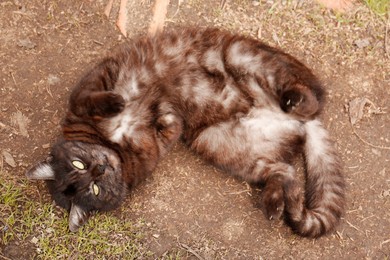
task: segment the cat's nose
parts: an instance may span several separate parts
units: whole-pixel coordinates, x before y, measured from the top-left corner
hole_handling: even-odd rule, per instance
[[[97,165],[93,168],[92,173],[93,176],[96,177],[97,177],[104,174],[107,167],[108,166],[104,164],[100,164],[98,165]]]
[[[98,165],[97,168],[99,172],[99,173],[104,174],[105,170],[107,166],[105,164],[103,165]]]

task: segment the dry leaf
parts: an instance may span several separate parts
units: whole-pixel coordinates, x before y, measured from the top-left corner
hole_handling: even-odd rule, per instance
[[[363,115],[364,107],[366,103],[365,98],[355,98],[355,99],[349,102],[349,111],[350,121],[352,124],[353,125],[357,122],[362,119]]]
[[[12,155],[8,152],[7,151],[3,151],[2,153],[4,157],[6,163],[10,166],[14,168],[17,166],[15,160],[14,160]]]
[[[36,47],[36,44],[33,42],[28,38],[20,40],[19,40],[17,44],[20,47],[28,49],[32,49]]]
[[[279,38],[276,33],[275,30],[272,35],[272,38],[274,41],[275,42],[279,45],[281,45],[280,42]]]
[[[365,98],[356,98],[353,100],[349,102],[349,115],[351,124],[353,125],[363,118],[365,111],[364,112],[365,107],[368,107],[367,113],[368,115],[375,114],[380,114],[384,113],[381,109],[376,106],[373,102],[368,99],[364,97]]]
[[[357,47],[361,49],[366,47],[370,45],[370,40],[369,38],[366,38],[362,39],[358,39],[354,41],[354,43]]]
[[[18,126],[20,134],[25,137],[28,137],[28,133],[27,128],[29,121],[29,119],[24,115],[23,115],[21,111],[18,111],[12,115],[12,123],[16,126]]]
[[[60,82],[60,78],[58,76],[51,74],[49,74],[47,80],[48,84],[51,85],[55,85],[59,83]]]

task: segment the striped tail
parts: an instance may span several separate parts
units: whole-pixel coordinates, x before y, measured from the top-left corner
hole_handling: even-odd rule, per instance
[[[340,161],[332,142],[329,137],[327,132],[318,120],[314,120],[305,123],[306,136],[306,140],[304,148],[305,152],[306,168],[306,174],[305,195],[304,199],[298,183],[293,180],[287,182],[284,187],[286,222],[290,225],[294,232],[302,236],[311,237],[318,237],[334,230],[340,218],[344,211],[345,203],[345,182],[342,173],[342,169]]]

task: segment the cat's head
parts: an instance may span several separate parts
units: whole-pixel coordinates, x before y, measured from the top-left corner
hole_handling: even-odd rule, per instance
[[[87,221],[91,213],[98,211],[107,211],[118,207],[125,197],[126,193],[126,185],[122,178],[121,162],[119,156],[112,150],[106,147],[95,144],[91,144],[75,141],[61,141],[52,147],[50,155],[44,160],[29,170],[26,174],[29,179],[40,180],[45,180],[50,193],[57,204],[69,211],[69,227],[71,231],[75,231]]]

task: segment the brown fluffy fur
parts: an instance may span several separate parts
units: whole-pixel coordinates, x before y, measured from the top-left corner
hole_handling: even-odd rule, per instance
[[[110,210],[99,205],[106,203],[120,204],[124,197],[124,191],[115,191],[115,185],[132,187],[151,173],[158,162],[180,137],[194,151],[213,164],[251,183],[263,185],[263,200],[267,216],[272,219],[283,216],[295,232],[303,236],[316,237],[327,233],[335,228],[344,208],[344,184],[339,159],[326,131],[317,118],[324,105],[324,90],[319,81],[306,66],[288,54],[254,39],[214,29],[185,28],[173,30],[150,37],[139,37],[122,46],[101,62],[82,78],[71,94],[69,109],[63,124],[63,140],[53,147],[51,160],[39,164],[28,173],[29,178],[48,179],[49,190],[60,205],[70,210],[70,228],[75,230],[85,222],[92,210]],[[293,158],[304,152],[307,169],[304,197],[295,178],[295,171],[291,164]],[[80,147],[83,156],[88,156],[89,148],[95,159],[86,158],[85,169],[75,169],[70,164],[74,157],[65,158],[64,154],[73,146]],[[83,182],[69,177],[69,171],[83,172]],[[99,147],[106,152],[104,156],[98,156]],[[116,160],[120,161],[121,167],[111,166]],[[99,194],[92,195],[97,187],[101,187]],[[110,174],[121,178],[109,178]]]

